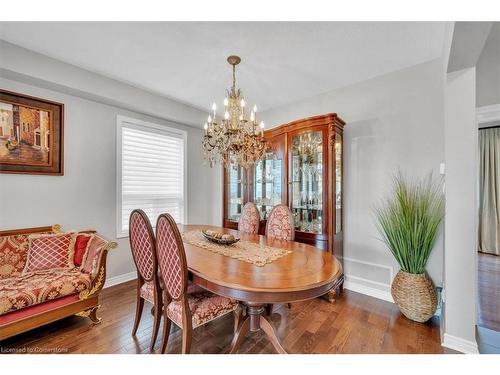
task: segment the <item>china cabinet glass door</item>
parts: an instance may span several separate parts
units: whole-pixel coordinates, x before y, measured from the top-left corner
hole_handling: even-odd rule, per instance
[[[261,219],[265,220],[274,206],[282,203],[282,159],[275,153],[268,153],[264,159],[256,163],[254,173],[254,195],[253,199],[259,211]]]
[[[292,210],[294,215],[295,229],[302,232],[319,234],[323,233],[324,224],[323,201],[323,131],[310,131],[308,132],[299,134],[292,137],[291,146],[291,195],[290,199]]]
[[[241,214],[242,208],[244,204],[244,193],[245,181],[244,176],[245,170],[240,166],[235,165],[231,165],[228,169],[227,188],[227,209],[228,219],[232,221],[238,222]]]
[[[342,172],[343,174],[342,167],[343,163],[342,156],[342,135],[336,132],[335,137],[334,149],[335,161],[335,234],[342,232]]]

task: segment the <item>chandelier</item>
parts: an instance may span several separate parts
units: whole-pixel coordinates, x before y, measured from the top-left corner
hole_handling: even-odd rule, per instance
[[[219,119],[217,115],[217,104],[213,103],[211,112],[204,126],[205,132],[202,143],[204,151],[205,160],[208,161],[211,167],[218,162],[227,166],[234,164],[247,168],[263,158],[266,152],[267,146],[264,136],[264,122],[258,123],[256,118],[257,114],[257,108],[255,105],[250,112],[249,118],[247,118],[246,105],[241,90],[236,88],[235,68],[241,61],[240,57],[236,56],[230,56],[226,59],[232,67],[232,86],[227,92],[224,102],[224,108],[223,117]]]

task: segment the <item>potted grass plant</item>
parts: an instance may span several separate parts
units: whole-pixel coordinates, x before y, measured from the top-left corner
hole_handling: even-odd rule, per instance
[[[444,199],[441,182],[433,178],[432,174],[419,181],[410,181],[400,171],[393,177],[393,191],[391,195],[383,200],[375,209],[375,214],[377,221],[377,226],[384,242],[392,253],[401,268],[392,282],[391,291],[392,297],[402,313],[409,319],[419,322],[424,322],[430,319],[436,310],[437,300],[436,293],[431,281],[427,276],[425,270],[426,265],[436,240],[444,214]]]

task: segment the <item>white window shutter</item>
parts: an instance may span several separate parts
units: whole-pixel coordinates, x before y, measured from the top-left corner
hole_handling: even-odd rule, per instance
[[[121,233],[128,233],[128,223],[130,214],[133,209],[141,208],[148,216],[154,228],[157,217],[162,213],[170,213],[177,223],[184,223],[184,207],[185,203],[184,190],[184,157],[185,139],[183,135],[144,126],[138,126],[134,124],[122,123],[121,132],[121,182],[121,211]]]

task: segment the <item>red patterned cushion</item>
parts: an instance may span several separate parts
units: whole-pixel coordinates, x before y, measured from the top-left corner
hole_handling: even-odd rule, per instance
[[[162,215],[158,219],[156,228],[157,248],[158,261],[163,283],[168,293],[174,299],[178,299],[182,294],[185,283],[183,276],[180,251],[184,252],[183,243],[177,240],[180,236],[177,229],[175,222]]]
[[[97,266],[99,257],[103,249],[107,243],[107,241],[95,234],[94,236],[89,242],[88,246],[88,250],[83,262],[81,269],[82,272],[87,273],[92,275],[93,278],[97,272]]]
[[[154,259],[153,261],[154,244],[151,239],[150,232],[150,228],[151,226],[145,214],[142,211],[136,210],[131,213],[129,223],[129,237],[131,249],[136,265],[142,277],[146,280],[152,280],[154,273]]]
[[[28,235],[13,235],[11,236],[6,236],[0,237],[0,279],[8,278],[20,275],[25,267],[28,248]]]
[[[84,258],[88,251],[89,247],[90,241],[94,236],[91,234],[87,234],[81,233],[77,235],[75,240],[74,249],[73,262],[75,266],[80,267],[83,263]]]
[[[251,234],[258,234],[260,216],[256,206],[253,202],[249,202],[244,205],[240,218],[238,225],[238,229],[239,231]]]
[[[74,267],[73,261],[74,241],[75,233],[63,233],[61,234],[55,234],[30,236],[29,241],[29,247],[26,267],[23,272],[24,274],[35,271],[51,269],[72,268]]]
[[[267,222],[266,229],[266,236],[273,239],[293,241],[294,239],[294,231],[293,218],[290,210],[287,206],[283,205],[277,205],[272,210]]]
[[[235,310],[238,305],[237,301],[232,300],[212,293],[207,291],[192,294],[188,294],[188,302],[192,317],[192,324],[193,328],[200,326]],[[182,327],[182,305],[181,301],[172,301],[169,305],[167,311],[167,315],[177,326]]]
[[[35,305],[46,301],[55,299],[80,292],[91,287],[91,280],[89,275],[81,273],[77,268],[71,269],[46,270],[29,273],[22,276],[0,280],[0,315],[29,306]]]

